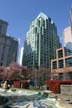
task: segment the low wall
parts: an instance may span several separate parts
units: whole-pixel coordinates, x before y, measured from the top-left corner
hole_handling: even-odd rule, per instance
[[[60,85],[60,90],[61,94],[72,95],[72,85]]]
[[[21,88],[21,82],[19,81],[14,81],[13,84],[15,88]]]

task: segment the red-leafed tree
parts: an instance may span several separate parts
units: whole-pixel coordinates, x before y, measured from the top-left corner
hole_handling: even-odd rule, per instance
[[[27,76],[26,71],[27,73],[27,68],[23,66],[19,66],[21,65],[14,63],[12,64],[8,67],[7,67],[2,68],[1,66],[0,73],[0,77],[4,80],[19,80],[23,79],[24,80]]]

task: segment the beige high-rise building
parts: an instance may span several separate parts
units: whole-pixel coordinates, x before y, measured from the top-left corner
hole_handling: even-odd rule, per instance
[[[68,26],[68,27],[64,29],[64,47],[67,47],[68,49],[72,49],[72,9],[71,7],[70,14],[70,26]]]
[[[71,32],[72,34],[72,8],[71,6],[70,15],[70,20]]]
[[[70,26],[64,29],[64,46],[68,48],[71,48],[72,42],[72,36],[71,31],[71,27]]]

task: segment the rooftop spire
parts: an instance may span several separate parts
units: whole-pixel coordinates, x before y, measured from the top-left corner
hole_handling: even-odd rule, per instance
[[[41,11],[37,18],[41,17],[45,19],[48,19],[47,15],[42,12]]]

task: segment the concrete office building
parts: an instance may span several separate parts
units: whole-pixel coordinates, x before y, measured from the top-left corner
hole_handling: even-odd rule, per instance
[[[70,14],[70,26],[64,29],[64,47],[62,48],[57,49],[56,52],[56,59],[51,60],[51,78],[55,80],[55,79],[62,80],[72,80],[72,9],[71,7]]]
[[[61,46],[58,35],[57,34],[57,29],[55,24],[51,19],[51,18],[46,16],[45,14],[41,12],[32,23],[31,22],[30,28],[26,35],[26,39],[24,45],[23,63],[23,65],[28,67],[28,68],[36,70],[40,68],[50,68],[51,66],[51,59],[55,58],[56,56],[56,49],[60,47],[61,47]]]
[[[0,19],[0,33],[6,34],[8,25],[8,22],[5,21]]]
[[[17,61],[17,52],[18,52],[18,40],[12,37],[8,36],[5,34],[7,29],[7,28],[5,28],[6,26],[4,27],[4,29],[3,29],[3,27],[0,28],[1,32],[0,32],[0,66],[7,66],[13,62],[16,62]],[[5,21],[2,21],[1,23],[3,22],[3,24],[2,25],[4,25],[4,22],[6,23]],[[8,23],[7,23],[8,24]],[[5,30],[4,29],[5,29]]]
[[[65,48],[60,48],[56,50],[56,59],[51,60],[51,79],[56,80],[72,80],[72,51],[64,47]]]

